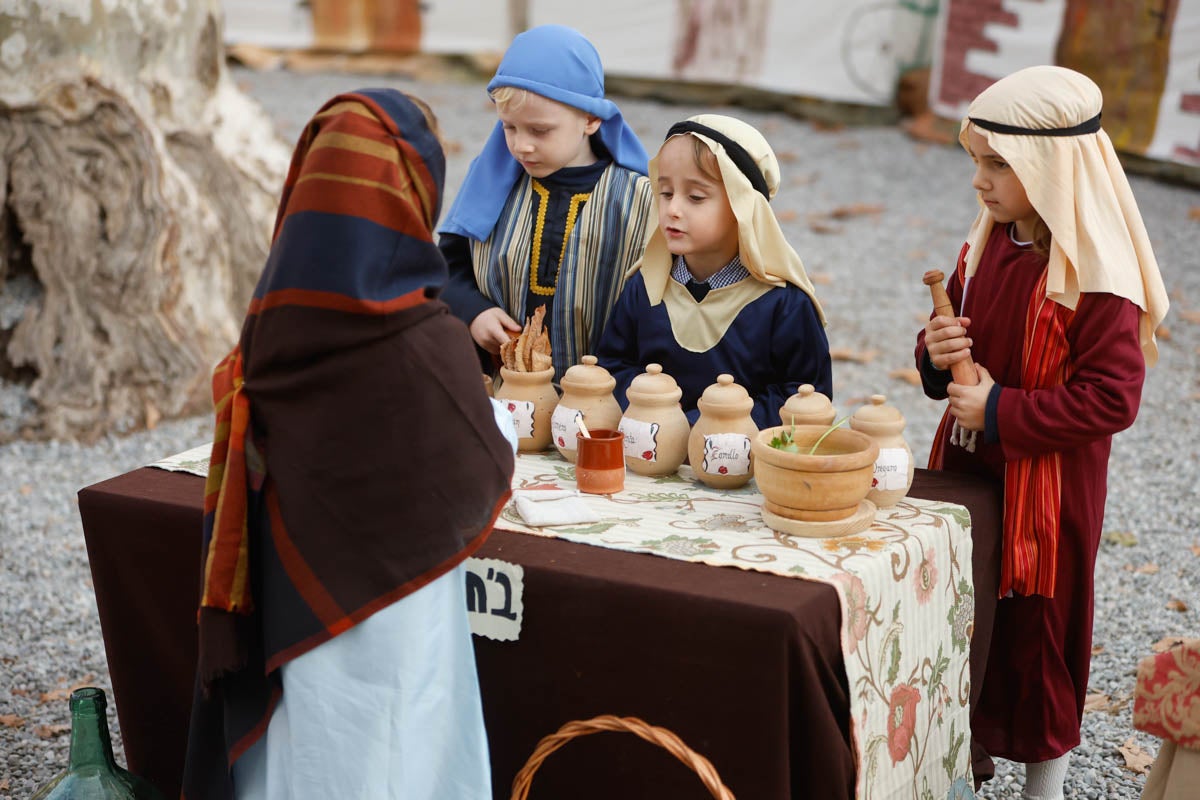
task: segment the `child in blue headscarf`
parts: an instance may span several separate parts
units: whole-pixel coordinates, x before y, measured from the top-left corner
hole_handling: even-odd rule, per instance
[[[593,352],[629,269],[642,255],[653,191],[647,178],[647,153],[613,102],[604,97],[604,71],[597,51],[583,35],[565,26],[543,25],[515,36],[487,89],[500,118],[480,153],[474,160],[440,231],[439,246],[450,268],[450,280],[441,297],[468,326],[489,373],[500,348],[539,305],[545,305],[556,381],[584,355]]]

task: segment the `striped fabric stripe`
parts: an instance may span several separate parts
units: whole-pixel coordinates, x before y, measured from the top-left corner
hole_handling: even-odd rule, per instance
[[[1055,452],[1032,458],[1012,460],[1005,464],[1003,541],[999,596],[1006,596],[1010,591],[1026,595],[1036,594],[1053,597],[1055,592],[1062,484],[1060,453]],[[1060,386],[1069,378],[1071,369],[1067,331],[1075,313],[1045,296],[1046,276],[1044,272],[1033,293],[1026,313],[1022,361],[1022,388],[1028,390]],[[944,462],[944,448],[952,418],[948,408],[940,421],[931,449],[929,467],[940,470]],[[961,253],[957,271],[960,283],[965,279],[965,259]]]
[[[1062,483],[1060,453],[1054,452],[1039,456],[1007,462],[1005,470],[1005,514],[1000,586],[1001,596],[1010,590],[1025,595],[1037,594],[1053,598],[1055,592]],[[1075,312],[1045,297],[1046,276],[1044,272],[1035,290],[1025,320],[1025,335],[1022,358],[1022,388],[1029,390],[1047,388],[1063,384],[1070,375],[1070,353],[1066,333]]]
[[[600,176],[566,243],[555,289],[555,301],[549,328],[556,379],[585,355],[593,352],[630,269],[642,255],[647,229],[651,196],[648,178],[611,164]],[[485,242],[472,241],[476,279],[483,292],[520,322],[532,311],[525,308],[525,291],[528,284],[536,201],[529,176],[524,176],[514,189],[490,238]]]

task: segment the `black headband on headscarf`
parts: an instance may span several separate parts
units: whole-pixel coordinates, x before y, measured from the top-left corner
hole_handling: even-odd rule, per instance
[[[1004,134],[1061,137],[1082,135],[1098,132],[1101,127],[1101,114],[1099,113],[1094,117],[1077,125],[1064,128],[1056,128],[1038,129],[1014,126],[973,117],[967,118],[975,125],[989,131]]]
[[[665,138],[684,133],[695,133],[705,136],[722,145],[730,159],[747,178],[754,189],[770,200],[769,188],[765,178],[752,157],[740,144],[719,131],[694,121],[686,120],[672,125]]]

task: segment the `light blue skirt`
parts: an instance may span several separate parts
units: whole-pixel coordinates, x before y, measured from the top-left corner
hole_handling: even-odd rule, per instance
[[[339,636],[282,666],[283,693],[264,736],[233,765],[235,796],[241,800],[296,800],[300,798],[439,800],[488,800],[492,797],[486,734],[465,599],[465,568],[461,565],[439,579],[377,613]]]

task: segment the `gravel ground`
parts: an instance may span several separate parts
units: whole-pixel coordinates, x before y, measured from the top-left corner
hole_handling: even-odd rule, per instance
[[[883,393],[907,416],[907,436],[919,459],[925,458],[941,408],[892,371],[910,369],[913,338],[930,305],[920,276],[931,266],[949,271],[974,212],[969,161],[960,149],[916,143],[894,127],[833,129],[774,113],[619,98],[624,114],[652,150],[671,123],[702,111],[722,111],[741,117],[765,132],[783,163],[784,184],[774,205],[791,241],[804,260],[827,312],[830,345],[850,356],[835,363],[835,405],[846,414],[872,393]],[[1153,756],[1158,741],[1131,728],[1131,699],[1136,663],[1163,637],[1200,634],[1200,511],[1185,501],[1196,481],[1197,399],[1200,395],[1200,273],[1194,266],[1200,243],[1200,222],[1188,215],[1200,206],[1200,191],[1131,177],[1172,301],[1158,367],[1149,373],[1138,421],[1114,440],[1105,531],[1097,572],[1095,644],[1090,691],[1108,696],[1109,704],[1084,716],[1082,745],[1074,753],[1067,785],[1067,798],[1137,798],[1145,777],[1127,768],[1118,748],[1130,741]],[[68,758],[66,690],[82,683],[111,689],[75,496],[80,488],[210,440],[207,416],[164,422],[152,431],[105,438],[90,446],[67,442],[15,442],[0,448],[0,797],[26,798]],[[369,85],[391,85],[424,97],[440,115],[449,145],[447,187],[455,189],[493,120],[479,82],[234,70],[235,81],[263,104],[289,145],[320,102],[338,92]],[[983,798],[1018,798],[1023,768],[1000,761],[996,779],[984,786]],[[22,402],[16,387],[0,385],[0,410]]]

